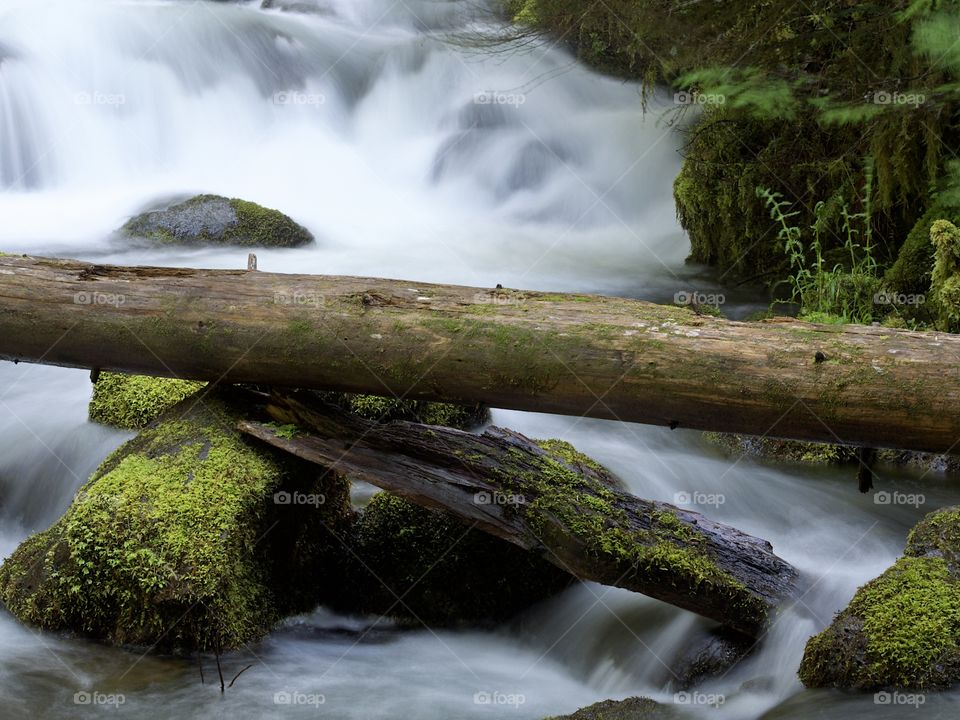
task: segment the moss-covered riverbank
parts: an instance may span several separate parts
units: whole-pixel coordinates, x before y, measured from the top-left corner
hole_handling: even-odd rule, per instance
[[[807,270],[841,271],[822,306],[862,321],[890,314],[892,307],[872,307],[873,295],[886,288],[903,294],[927,292],[934,254],[929,242],[930,227],[936,219],[960,220],[956,160],[960,59],[948,40],[959,11],[956,2],[895,1],[846,3],[818,0],[799,4],[783,0],[736,3],[631,2],[622,0],[586,6],[573,0],[509,0],[506,9],[519,28],[548,32],[600,71],[642,80],[649,91],[659,84],[672,85],[677,116],[691,119],[682,169],[674,188],[679,217],[691,240],[691,259],[720,267],[727,279],[754,278],[774,286]],[[912,318],[932,319],[913,308],[897,308]],[[857,292],[867,298],[867,307],[853,307]]]

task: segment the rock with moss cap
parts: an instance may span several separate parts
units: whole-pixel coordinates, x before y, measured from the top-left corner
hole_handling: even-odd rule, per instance
[[[576,580],[572,576],[534,554],[470,526],[440,511],[427,509],[385,492],[373,496],[356,524],[352,545],[358,564],[343,600],[345,611],[385,614],[403,622],[430,626],[483,625],[501,622],[563,590]]]
[[[848,607],[837,615],[829,627],[808,641],[800,668],[800,679],[809,687],[832,687],[869,691],[887,688],[930,690],[949,688],[960,681],[960,523],[960,505],[931,513],[911,531],[904,555],[888,570],[859,589]]]
[[[148,240],[156,244],[194,246],[223,245],[290,248],[312,243],[314,239],[310,232],[279,211],[266,208],[249,201],[213,195],[199,195],[187,200],[135,216],[125,223],[118,233],[124,237]]]
[[[93,394],[88,407],[89,419],[94,422],[123,429],[137,430],[144,427],[170,408],[203,387],[204,383],[174,379],[109,372],[101,372],[94,384]]]
[[[346,485],[334,477],[319,478],[315,467],[249,444],[233,429],[238,415],[228,396],[213,396],[198,402],[190,396],[109,457],[77,494],[70,508],[54,526],[27,539],[0,567],[0,599],[19,620],[48,630],[76,632],[115,644],[145,645],[164,650],[233,649],[261,638],[282,616],[311,609],[340,572],[334,567],[340,546],[327,529],[345,532],[352,518]],[[287,502],[294,495],[310,502]]]
[[[632,697],[621,701],[605,700],[581,709],[570,715],[550,717],[544,720],[668,720],[679,717],[677,712],[672,708],[645,697]]]

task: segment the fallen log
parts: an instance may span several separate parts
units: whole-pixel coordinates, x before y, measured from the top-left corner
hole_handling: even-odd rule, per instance
[[[960,336],[874,327],[813,325],[792,321],[745,323],[698,315],[689,309],[618,298],[474,288],[366,278],[275,274],[266,272],[109,266],[46,258],[0,255],[0,359],[198,379],[335,390],[420,399],[487,403],[491,406],[775,437],[938,452],[953,452],[960,435]]]
[[[306,395],[273,394],[267,408],[276,424],[241,420],[238,427],[244,432],[282,450],[356,480],[364,480],[418,504],[441,509],[480,529],[532,552],[581,579],[636,591],[708,617],[741,634],[758,637],[776,608],[794,592],[797,572],[773,553],[770,543],[713,521],[696,512],[629,495],[606,470],[561,441],[534,442],[513,431],[492,427],[481,435],[404,421],[376,423],[318,403]]]

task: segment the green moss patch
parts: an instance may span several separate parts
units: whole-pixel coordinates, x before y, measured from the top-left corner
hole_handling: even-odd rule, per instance
[[[90,421],[125,429],[139,429],[144,427],[170,408],[204,387],[203,383],[175,379],[133,375],[109,372],[101,372],[94,386],[93,395],[88,408]]]
[[[618,481],[596,462],[578,452],[567,443],[555,440],[536,441],[546,453],[532,457],[517,450],[509,451],[515,466],[497,470],[497,484],[503,491],[524,497],[525,502],[517,505],[515,511],[522,513],[536,537],[560,557],[564,557],[569,543],[578,545],[614,578],[622,581],[631,576],[649,583],[666,583],[683,592],[696,593],[709,586],[712,592],[726,595],[730,606],[746,616],[761,617],[767,612],[759,599],[752,595],[744,585],[718,566],[706,550],[706,537],[665,508],[652,513],[653,520],[648,527],[640,527],[624,508],[627,496],[617,492]],[[558,524],[562,531],[556,536]]]

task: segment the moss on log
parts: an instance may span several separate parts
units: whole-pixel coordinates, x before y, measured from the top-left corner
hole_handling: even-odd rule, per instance
[[[578,578],[632,589],[703,615],[745,635],[757,636],[781,602],[793,593],[797,571],[773,553],[770,544],[686,510],[632,496],[604,468],[560,440],[534,442],[521,435],[495,427],[477,434],[401,421],[379,424],[343,413],[305,393],[295,395],[274,393],[267,409],[277,422],[298,429],[295,433],[278,433],[276,426],[242,420],[239,428],[269,444],[351,478],[364,480],[421,505],[446,511],[472,526],[528,550]]]
[[[289,275],[242,271],[119,267],[31,257],[0,257],[0,359],[269,386],[290,386],[499,407],[643,422],[667,426],[935,452],[953,451],[960,432],[960,337],[879,327],[815,325],[780,319],[759,323],[734,322],[695,314],[690,309],[617,298],[486,289],[362,278]]]

